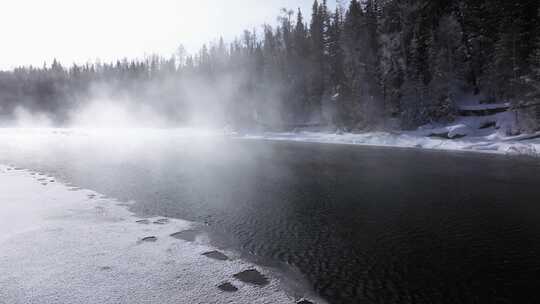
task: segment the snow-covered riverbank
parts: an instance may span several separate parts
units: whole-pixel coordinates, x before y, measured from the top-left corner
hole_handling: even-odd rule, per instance
[[[209,244],[208,236],[203,233],[196,233],[196,224],[184,221],[164,218],[140,219],[131,214],[121,203],[91,191],[64,184],[54,177],[24,169],[0,165],[0,257],[0,303],[18,304],[35,303],[296,303],[292,295],[286,292],[273,271],[259,267],[243,260],[235,252],[218,251]]]
[[[520,140],[524,137],[498,137],[498,135],[466,137],[458,139],[446,139],[426,136],[422,132],[418,131],[416,132],[402,132],[398,133],[382,132],[356,133],[343,133],[305,132],[277,133],[267,133],[243,135],[242,138],[251,139],[256,139],[290,141],[320,143],[344,144],[409,148],[428,149],[460,151],[467,151],[513,155],[540,156],[540,139],[528,140]]]
[[[451,123],[442,123],[425,125],[414,131],[372,132],[345,133],[341,132],[299,130],[295,132],[283,133],[274,133],[270,132],[255,134],[246,133],[242,138],[324,143],[364,145],[410,148],[468,151],[514,155],[540,156],[540,132],[533,134],[523,134],[511,137],[507,134],[516,134],[518,129],[516,119],[516,114],[512,111],[508,110],[509,104],[477,104],[477,100],[460,107],[460,112],[467,116],[459,116]],[[498,109],[503,109],[495,114],[490,112]]]

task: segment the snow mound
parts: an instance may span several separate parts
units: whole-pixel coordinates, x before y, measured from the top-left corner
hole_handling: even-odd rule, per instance
[[[471,131],[469,127],[463,124],[461,124],[457,125],[448,127],[448,136],[451,138],[455,138],[467,136],[470,132]]]
[[[466,136],[471,133],[471,128],[468,126],[464,124],[456,124],[458,125],[445,126],[447,127],[433,129],[428,131],[427,136],[432,137],[437,137],[451,139],[461,138]]]

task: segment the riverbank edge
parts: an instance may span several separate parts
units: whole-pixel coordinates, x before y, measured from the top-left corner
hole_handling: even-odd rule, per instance
[[[193,228],[194,223],[176,219],[162,218],[140,219],[126,209],[126,205],[104,195],[66,183],[48,174],[8,165],[0,164],[0,184],[6,185],[0,194],[0,205],[4,210],[1,217],[21,224],[0,234],[0,265],[3,270],[0,276],[0,284],[5,292],[2,299],[12,303],[48,303],[53,300],[63,303],[72,303],[89,300],[93,303],[113,303],[108,300],[114,298],[114,303],[125,303],[157,299],[162,303],[176,303],[180,301],[212,301],[216,303],[268,303],[293,303],[302,298],[288,292],[272,270],[257,266],[241,259],[236,253],[224,251],[229,258],[226,262],[209,258],[206,253],[215,251],[203,237],[195,242],[187,242],[170,237],[177,231],[187,231]],[[235,279],[234,273],[256,268],[270,280],[268,286],[256,286]],[[219,285],[230,282],[238,289],[234,292],[220,291]],[[153,280],[158,280],[155,290],[147,285]],[[205,290],[204,294],[196,293]]]
[[[266,140],[313,143],[350,145],[378,147],[397,148],[457,152],[468,152],[514,156],[540,157],[540,140],[523,140],[521,136],[511,137],[494,137],[490,138],[482,137],[465,137],[458,139],[441,139],[421,135],[418,131],[406,132],[376,132],[354,133],[335,133],[315,132],[301,131],[303,132],[257,133],[235,134],[234,137],[242,139],[255,140]]]

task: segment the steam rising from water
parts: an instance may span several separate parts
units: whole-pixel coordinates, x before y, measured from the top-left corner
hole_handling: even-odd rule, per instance
[[[72,112],[69,118],[69,125],[73,127],[84,128],[119,128],[138,127],[142,128],[159,127],[163,127],[167,126],[167,121],[153,110],[150,106],[143,104],[134,104],[130,105],[129,101],[125,100],[95,99],[81,109]]]
[[[71,97],[62,111],[60,123],[58,117],[58,112],[48,112],[40,110],[32,101],[22,102],[14,108],[11,115],[4,117],[0,123],[3,127],[33,128],[46,128],[57,127],[97,129],[113,128],[117,129],[138,128],[168,128],[189,127],[222,129],[230,124],[231,119],[229,115],[235,111],[235,101],[247,99],[238,95],[241,77],[223,77],[211,82],[194,78],[185,78],[180,82],[168,79],[142,84],[134,91],[124,88],[118,88],[113,85],[95,84],[90,88],[89,93]],[[246,108],[237,111],[252,111]]]
[[[270,81],[266,81],[261,92],[246,88],[246,84],[251,82],[243,71],[222,72],[218,77],[209,77],[193,74],[172,74],[150,80],[137,80],[126,83],[105,83],[101,81],[91,82],[88,88],[74,91],[68,94],[50,97],[45,94],[43,100],[36,100],[31,97],[19,99],[11,112],[8,108],[0,109],[0,125],[6,127],[40,128],[49,127],[90,128],[168,128],[189,127],[222,129],[227,128],[256,128],[261,121],[267,124],[281,124],[280,84]]]
[[[53,125],[52,121],[46,114],[40,113],[33,113],[29,111],[23,107],[19,106],[14,109],[14,120],[13,124],[15,127],[38,128],[49,127]]]

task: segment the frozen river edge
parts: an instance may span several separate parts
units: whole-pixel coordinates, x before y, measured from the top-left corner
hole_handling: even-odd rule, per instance
[[[540,157],[540,138],[526,139],[529,137],[540,136],[540,134],[510,137],[503,137],[496,134],[490,134],[487,136],[469,136],[457,139],[442,139],[434,137],[426,136],[430,132],[422,131],[400,132],[377,132],[355,133],[342,133],[342,134],[318,132],[287,132],[275,133],[269,132],[257,134],[252,134],[236,135],[240,138],[255,140],[268,140],[336,144],[372,146],[436,150],[451,151],[464,151],[506,155],[519,156],[527,156]]]
[[[199,234],[191,242],[175,237],[194,228],[196,224],[181,220],[162,218],[141,219],[134,216],[123,204],[94,192],[65,184],[48,175],[23,169],[0,165],[0,247],[0,303],[18,304],[29,303],[294,303],[300,300],[301,295],[293,295],[284,288],[274,271],[257,266],[242,259],[234,252],[218,251],[210,245],[207,234]],[[262,274],[262,278],[252,278]]]

